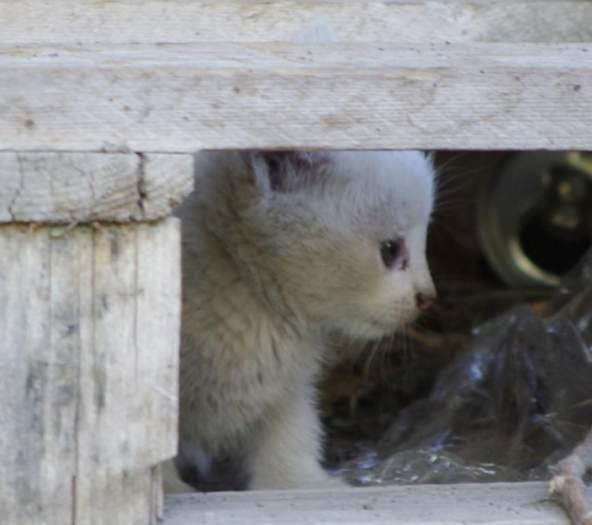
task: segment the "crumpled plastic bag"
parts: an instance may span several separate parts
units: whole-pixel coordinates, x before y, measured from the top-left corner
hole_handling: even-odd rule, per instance
[[[549,479],[548,467],[569,453],[592,425],[592,251],[581,264],[567,276],[541,316],[526,305],[516,307],[476,329],[469,345],[440,375],[429,397],[415,402],[405,408],[374,449],[366,451],[340,469],[340,473],[355,485],[515,481]]]

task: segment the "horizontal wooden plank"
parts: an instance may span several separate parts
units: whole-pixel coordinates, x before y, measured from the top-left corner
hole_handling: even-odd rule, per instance
[[[296,491],[193,494],[170,496],[166,498],[164,525],[276,525],[493,525],[569,525],[569,520],[555,503],[549,500],[547,483],[498,483],[491,484],[425,485],[362,489],[350,489],[335,491]],[[592,498],[592,490],[587,494]]]
[[[463,44],[451,45],[395,46],[372,44],[337,44],[318,46],[279,44],[196,44],[190,45],[24,48],[0,47],[0,149],[93,151],[112,148],[136,151],[189,152],[204,148],[293,148],[410,149],[592,149],[592,44],[544,45]]]
[[[216,41],[289,41],[301,35],[302,31],[320,22],[330,25],[337,41],[426,42],[430,41],[547,42],[579,42],[592,40],[592,2],[578,0],[383,0],[379,1],[295,0],[192,0],[122,0],[116,1],[72,0],[0,0],[0,41],[9,44],[38,43],[144,43],[155,42],[182,43]]]
[[[190,155],[98,153],[56,153],[46,152],[26,153],[0,152],[0,222],[82,223],[96,221],[121,222],[153,220],[170,215],[177,204],[191,191],[193,184],[193,160]]]

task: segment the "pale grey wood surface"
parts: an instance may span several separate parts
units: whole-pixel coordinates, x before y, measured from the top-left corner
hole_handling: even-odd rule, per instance
[[[146,525],[155,519],[159,509],[160,480],[155,465],[176,453],[177,377],[180,307],[180,247],[179,224],[175,218],[160,222],[97,227],[79,226],[75,228],[19,225],[0,225],[0,400],[0,522],[4,525]]]
[[[164,525],[404,525],[569,525],[569,521],[559,507],[549,499],[547,483],[500,483],[473,485],[426,485],[364,489],[349,489],[337,491],[248,492],[238,493],[218,493],[170,496],[166,498]]]
[[[198,44],[185,46],[150,46],[0,49],[0,102],[0,147],[4,149],[100,150],[106,147],[142,151],[168,151],[189,152],[204,148],[298,148],[547,149],[592,149],[592,44],[551,45],[491,44],[405,46],[337,44],[328,46],[303,46],[283,44]]]
[[[177,204],[191,191],[193,184],[193,164],[191,155],[161,155],[157,154],[139,155],[131,153],[66,153],[44,152],[30,153],[0,152],[0,222],[21,222],[74,223],[98,221],[126,222],[131,221],[153,220],[170,215]]]
[[[576,42],[592,40],[592,3],[586,0],[386,0],[379,1],[293,0],[121,0],[117,1],[73,0],[0,0],[0,41],[7,43],[80,43],[111,42],[115,43],[156,42],[182,43],[212,41],[289,41],[299,36],[304,29],[319,22],[331,25],[338,41],[372,41],[425,43],[429,41]]]

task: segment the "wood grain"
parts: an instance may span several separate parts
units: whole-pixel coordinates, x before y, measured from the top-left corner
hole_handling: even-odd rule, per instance
[[[510,45],[494,44],[403,46],[339,44],[324,46],[305,46],[282,44],[200,44],[181,46],[148,46],[60,48],[3,48],[0,52],[0,146],[5,150],[113,150],[184,152],[213,148],[490,149],[592,149],[592,45]]]
[[[0,152],[0,222],[82,223],[95,221],[120,222],[155,220],[170,215],[175,207],[193,188],[193,163],[191,155],[148,155],[104,153],[26,153]]]
[[[114,43],[166,43],[219,42],[291,41],[308,28],[320,23],[332,26],[335,38],[342,42],[366,42],[371,41],[415,43],[438,42],[583,42],[592,40],[592,3],[584,0],[383,0],[379,1],[295,0],[151,0],[98,1],[94,0],[54,0],[50,2],[39,0],[0,0],[0,41],[9,44],[38,43],[44,44],[109,42]]]
[[[159,510],[160,479],[155,465],[176,453],[177,390],[177,363],[180,308],[180,239],[177,219],[162,222],[99,227],[79,226],[75,228],[13,225],[0,225],[0,369],[3,375],[0,384],[0,503],[3,524],[144,525],[155,521]]]
[[[350,489],[335,491],[250,492],[244,493],[218,493],[172,496],[167,498],[164,525],[244,525],[248,524],[269,525],[510,525],[569,525],[569,520],[558,506],[549,500],[547,483],[498,483],[494,484],[479,484],[398,486],[367,489]]]

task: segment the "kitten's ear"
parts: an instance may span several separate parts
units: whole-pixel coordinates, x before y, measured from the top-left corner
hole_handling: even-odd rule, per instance
[[[236,153],[236,158],[239,164],[234,169],[236,176],[231,179],[232,183],[235,188],[233,193],[237,196],[239,201],[246,206],[256,201],[260,200],[272,190],[270,182],[269,169],[267,164],[261,156],[255,152],[246,151]]]
[[[322,168],[329,162],[328,154],[320,152],[261,151],[245,152],[243,157],[246,167],[244,182],[252,187],[254,191],[260,195],[276,192],[288,191],[298,177]]]

